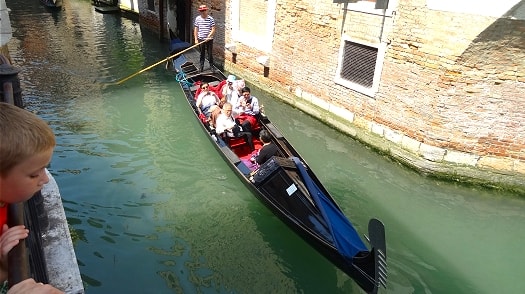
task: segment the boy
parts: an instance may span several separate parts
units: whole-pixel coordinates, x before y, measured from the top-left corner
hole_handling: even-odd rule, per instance
[[[55,137],[50,127],[42,120],[35,115],[18,107],[5,103],[0,103],[0,225],[1,229],[0,242],[0,283],[7,279],[7,253],[22,240],[28,236],[28,230],[22,225],[9,228],[6,223],[7,219],[7,205],[28,200],[49,181],[45,169],[50,162],[55,144]],[[37,283],[31,279],[27,279],[7,293],[19,292],[22,285],[25,291],[30,289],[39,293],[63,293],[58,290],[47,285]]]

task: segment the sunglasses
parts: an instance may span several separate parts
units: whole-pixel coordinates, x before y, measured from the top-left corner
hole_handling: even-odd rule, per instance
[[[208,86],[204,86],[202,87],[200,88],[202,89],[208,89]]]

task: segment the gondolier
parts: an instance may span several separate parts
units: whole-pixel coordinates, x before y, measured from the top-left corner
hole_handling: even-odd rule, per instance
[[[210,64],[210,67],[213,71],[213,56],[212,52],[213,46],[213,38],[215,31],[215,22],[213,17],[208,14],[208,9],[206,5],[200,5],[198,9],[200,13],[195,19],[194,26],[194,34],[195,44],[200,43],[208,39],[208,41],[204,43],[199,46],[200,52],[200,73],[204,70],[205,53],[207,50],[208,56],[208,60]]]

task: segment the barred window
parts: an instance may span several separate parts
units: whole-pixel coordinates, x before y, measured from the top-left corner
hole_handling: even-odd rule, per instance
[[[378,49],[364,45],[348,41],[345,41],[343,52],[343,57],[340,75],[342,78],[365,87],[370,88],[373,86],[375,69],[378,53]]]
[[[343,35],[339,53],[338,64],[334,81],[338,84],[369,96],[373,98],[378,91],[387,43],[369,44],[360,43]]]

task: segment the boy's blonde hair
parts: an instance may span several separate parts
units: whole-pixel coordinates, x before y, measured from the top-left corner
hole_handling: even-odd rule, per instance
[[[56,142],[53,132],[46,122],[32,113],[10,104],[0,102],[0,177],[6,176],[13,167],[22,162],[31,156],[48,150],[55,147]]]

